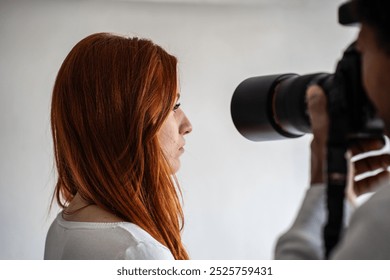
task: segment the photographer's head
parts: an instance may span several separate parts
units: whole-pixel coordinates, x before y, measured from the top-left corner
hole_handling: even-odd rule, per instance
[[[384,121],[386,125],[387,135],[390,131],[390,81],[389,77],[390,69],[390,19],[389,15],[390,7],[390,1],[382,0],[355,0],[351,2],[351,8],[352,16],[349,22],[344,23],[361,22],[361,29],[358,37],[357,46],[362,56],[362,60],[363,82],[368,95],[377,109],[379,115]]]
[[[363,23],[359,34],[357,46],[362,56],[363,83],[365,87],[367,94],[376,108],[379,115],[384,121],[386,126],[387,134],[390,132],[390,82],[389,76],[390,70],[390,53],[385,51],[385,49],[380,45],[375,34],[375,29],[369,25]]]
[[[373,30],[379,47],[390,54],[390,17],[389,19],[390,2],[385,0],[355,0],[352,2],[356,2],[355,12],[356,14],[354,21],[358,21],[366,25],[370,26]]]

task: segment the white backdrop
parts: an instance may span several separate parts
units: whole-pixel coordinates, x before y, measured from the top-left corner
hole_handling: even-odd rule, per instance
[[[187,138],[186,152],[182,160],[182,168],[178,175],[183,191],[186,222],[183,237],[192,259],[270,259],[277,236],[292,222],[308,183],[310,135],[293,140],[256,143],[246,140],[235,130],[230,117],[230,100],[235,87],[244,79],[251,76],[290,72],[304,74],[319,71],[332,72],[345,47],[356,35],[357,29],[342,27],[337,24],[337,7],[343,0],[254,0],[120,1],[28,1],[0,0],[0,254],[0,259],[42,259],[46,231],[57,209],[49,213],[49,206],[55,178],[49,118],[51,91],[57,71],[68,52],[79,40],[92,33],[105,31],[150,38],[178,57],[180,62],[182,106],[193,124],[193,132]]]

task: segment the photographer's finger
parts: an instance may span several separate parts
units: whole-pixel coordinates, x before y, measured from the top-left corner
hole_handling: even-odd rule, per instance
[[[385,146],[385,142],[384,139],[364,139],[366,140],[361,140],[357,141],[350,146],[349,150],[352,152],[352,156],[360,154],[371,151],[375,151],[380,150]]]
[[[390,175],[388,171],[387,170],[383,170],[383,171],[373,176],[368,177],[361,180],[357,181],[354,182],[354,191],[356,195],[357,196],[370,192],[374,191],[374,188],[384,181],[389,181],[390,179]]]
[[[326,113],[326,108],[327,102],[325,94],[323,90],[320,86],[316,85],[312,85],[308,87],[306,94],[306,99],[308,108],[310,115],[310,116],[317,115],[323,115],[323,113]]]
[[[309,115],[311,123],[311,127],[313,132],[313,136],[322,142],[326,142],[329,122],[328,118],[327,109],[327,101],[326,96],[322,88],[317,85],[313,85],[308,88],[306,94],[306,98]]]
[[[387,168],[390,164],[390,155],[388,154],[380,154],[382,155],[377,155],[371,156],[358,160],[353,163],[354,165],[355,175],[363,174],[364,173],[370,171],[374,171],[381,168]]]

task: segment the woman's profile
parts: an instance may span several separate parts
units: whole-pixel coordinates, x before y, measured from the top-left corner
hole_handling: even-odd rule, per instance
[[[46,238],[44,259],[188,259],[188,255],[182,243],[181,234],[183,215],[179,196],[180,190],[174,175],[180,166],[180,157],[184,151],[184,136],[192,130],[191,124],[180,107],[177,71],[177,59],[149,40],[124,37],[107,33],[96,33],[85,38],[75,45],[64,61],[58,73],[53,90],[51,109],[51,121],[54,150],[58,178],[53,197],[63,209],[52,223]]]

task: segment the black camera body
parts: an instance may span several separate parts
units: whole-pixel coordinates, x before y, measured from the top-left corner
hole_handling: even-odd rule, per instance
[[[342,58],[338,63],[335,74],[319,73],[300,76],[296,74],[281,74],[248,78],[241,83],[236,89],[231,100],[231,113],[234,124],[240,133],[247,138],[254,141],[265,141],[298,137],[311,132],[311,127],[306,104],[306,88],[312,84],[319,84],[325,91],[328,98],[328,109],[330,118],[337,120],[337,125],[342,126],[343,133],[348,139],[365,138],[383,138],[383,123],[376,115],[375,109],[368,98],[363,88],[361,76],[361,68],[360,55],[353,42],[345,51]]]

